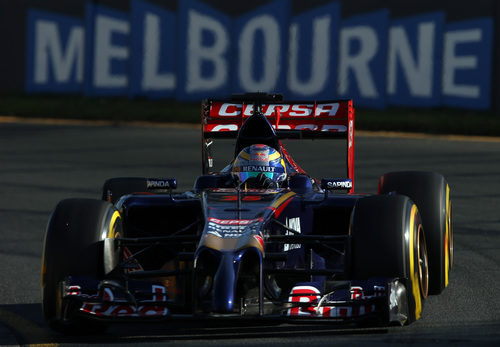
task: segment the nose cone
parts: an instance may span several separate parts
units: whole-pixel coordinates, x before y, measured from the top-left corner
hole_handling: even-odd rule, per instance
[[[229,313],[233,312],[235,291],[237,278],[236,274],[239,266],[239,260],[236,259],[238,255],[233,252],[228,252],[224,251],[222,253],[220,262],[214,280],[213,305],[214,311],[218,313]]]

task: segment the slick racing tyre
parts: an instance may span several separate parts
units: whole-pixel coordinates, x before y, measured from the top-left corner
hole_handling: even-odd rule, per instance
[[[373,196],[361,198],[357,201],[353,213],[351,229],[351,244],[348,259],[348,272],[353,280],[364,280],[375,277],[398,278],[405,282],[408,309],[406,323],[410,323],[420,318],[424,301],[428,293],[428,267],[425,237],[418,209],[414,203],[407,197],[402,195],[392,195],[388,196]]]
[[[102,196],[102,200],[107,201],[114,204],[123,196],[129,194],[137,192],[147,192],[147,179],[140,177],[119,177],[117,178],[113,178],[106,180],[103,186]]]
[[[450,189],[448,184],[442,175],[431,172],[407,171],[409,172],[393,172],[385,174],[380,178],[379,187],[379,194],[387,194],[393,192],[407,196],[415,202],[419,209],[422,219],[428,247],[430,280],[429,283],[429,294],[440,294],[444,288],[448,286],[450,274],[453,262],[453,236],[452,213],[452,206],[450,198]]]
[[[107,326],[78,318],[75,314],[78,309],[70,300],[63,300],[63,282],[67,276],[89,276],[96,279],[102,279],[104,270],[103,259],[103,237],[114,237],[114,233],[118,231],[121,221],[119,214],[109,203],[103,201],[90,199],[68,199],[62,201],[57,205],[50,218],[45,235],[41,269],[42,308],[44,316],[50,327],[55,330],[73,334],[102,331]]]

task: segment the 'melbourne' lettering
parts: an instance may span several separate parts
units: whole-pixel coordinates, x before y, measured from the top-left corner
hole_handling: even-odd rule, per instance
[[[389,105],[419,106],[423,107],[441,105],[482,109],[490,107],[493,24],[492,17],[445,24],[445,12],[435,12],[411,17],[391,19],[388,10],[360,14],[340,21],[340,5],[334,1],[295,15],[290,14],[290,2],[283,0],[272,1],[245,14],[231,17],[206,3],[196,0],[182,0],[176,13],[144,0],[131,0],[131,13],[124,13],[89,1],[85,20],[33,9],[28,12],[27,23],[26,92],[83,92],[96,96],[119,95],[123,96],[174,97],[181,101],[198,100],[205,97],[226,97],[233,93],[262,91],[284,93],[290,100],[354,98],[357,106],[383,108]],[[280,111],[290,116],[309,116],[314,108],[299,104],[281,107]],[[252,114],[251,108],[227,104],[219,114],[231,116]],[[335,116],[336,104],[325,104],[316,109],[316,116]],[[276,105],[264,112],[269,116],[281,105]]]

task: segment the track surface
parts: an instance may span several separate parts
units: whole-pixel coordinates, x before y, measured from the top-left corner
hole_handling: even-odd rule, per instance
[[[455,261],[450,285],[441,295],[427,299],[422,319],[408,327],[384,329],[354,329],[319,326],[255,326],[231,327],[209,326],[203,323],[180,323],[174,326],[140,324],[112,326],[107,336],[67,337],[48,331],[41,316],[39,283],[43,233],[50,213],[59,200],[70,197],[99,197],[102,184],[106,178],[120,176],[177,177],[181,189],[189,189],[200,170],[200,149],[199,132],[193,129],[149,127],[14,124],[0,124],[0,261],[2,265],[0,285],[0,345],[16,344],[119,343],[135,344],[230,345],[293,345],[404,344],[452,343],[459,345],[496,345],[500,340],[500,177],[500,142],[446,140],[437,138],[412,139],[381,136],[358,136],[356,140],[356,192],[375,193],[379,176],[387,171],[414,169],[440,172],[449,180],[454,205]],[[315,154],[306,147],[291,143],[291,153],[308,159],[304,167],[318,177],[335,176],[324,168],[331,150]],[[343,163],[331,162],[338,169]]]

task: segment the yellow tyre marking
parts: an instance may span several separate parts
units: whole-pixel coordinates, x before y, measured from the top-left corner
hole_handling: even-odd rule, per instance
[[[413,205],[411,210],[409,243],[410,265],[410,274],[412,285],[412,292],[415,302],[415,320],[418,320],[420,318],[422,309],[422,303],[420,291],[418,274],[415,270],[415,263],[414,259],[415,255],[414,249],[415,235],[415,217],[418,210],[417,209],[416,205]]]
[[[116,221],[119,217],[120,219],[120,214],[118,211],[114,211],[113,215],[112,215],[110,224],[109,225],[109,229],[108,238],[114,238],[116,233]]]
[[[446,225],[445,240],[444,244],[445,250],[445,287],[447,287],[449,282],[450,257],[450,251],[449,253],[451,239],[450,234],[451,232],[449,222],[450,213],[449,202],[449,196],[450,190],[448,185],[447,184],[446,191]]]

